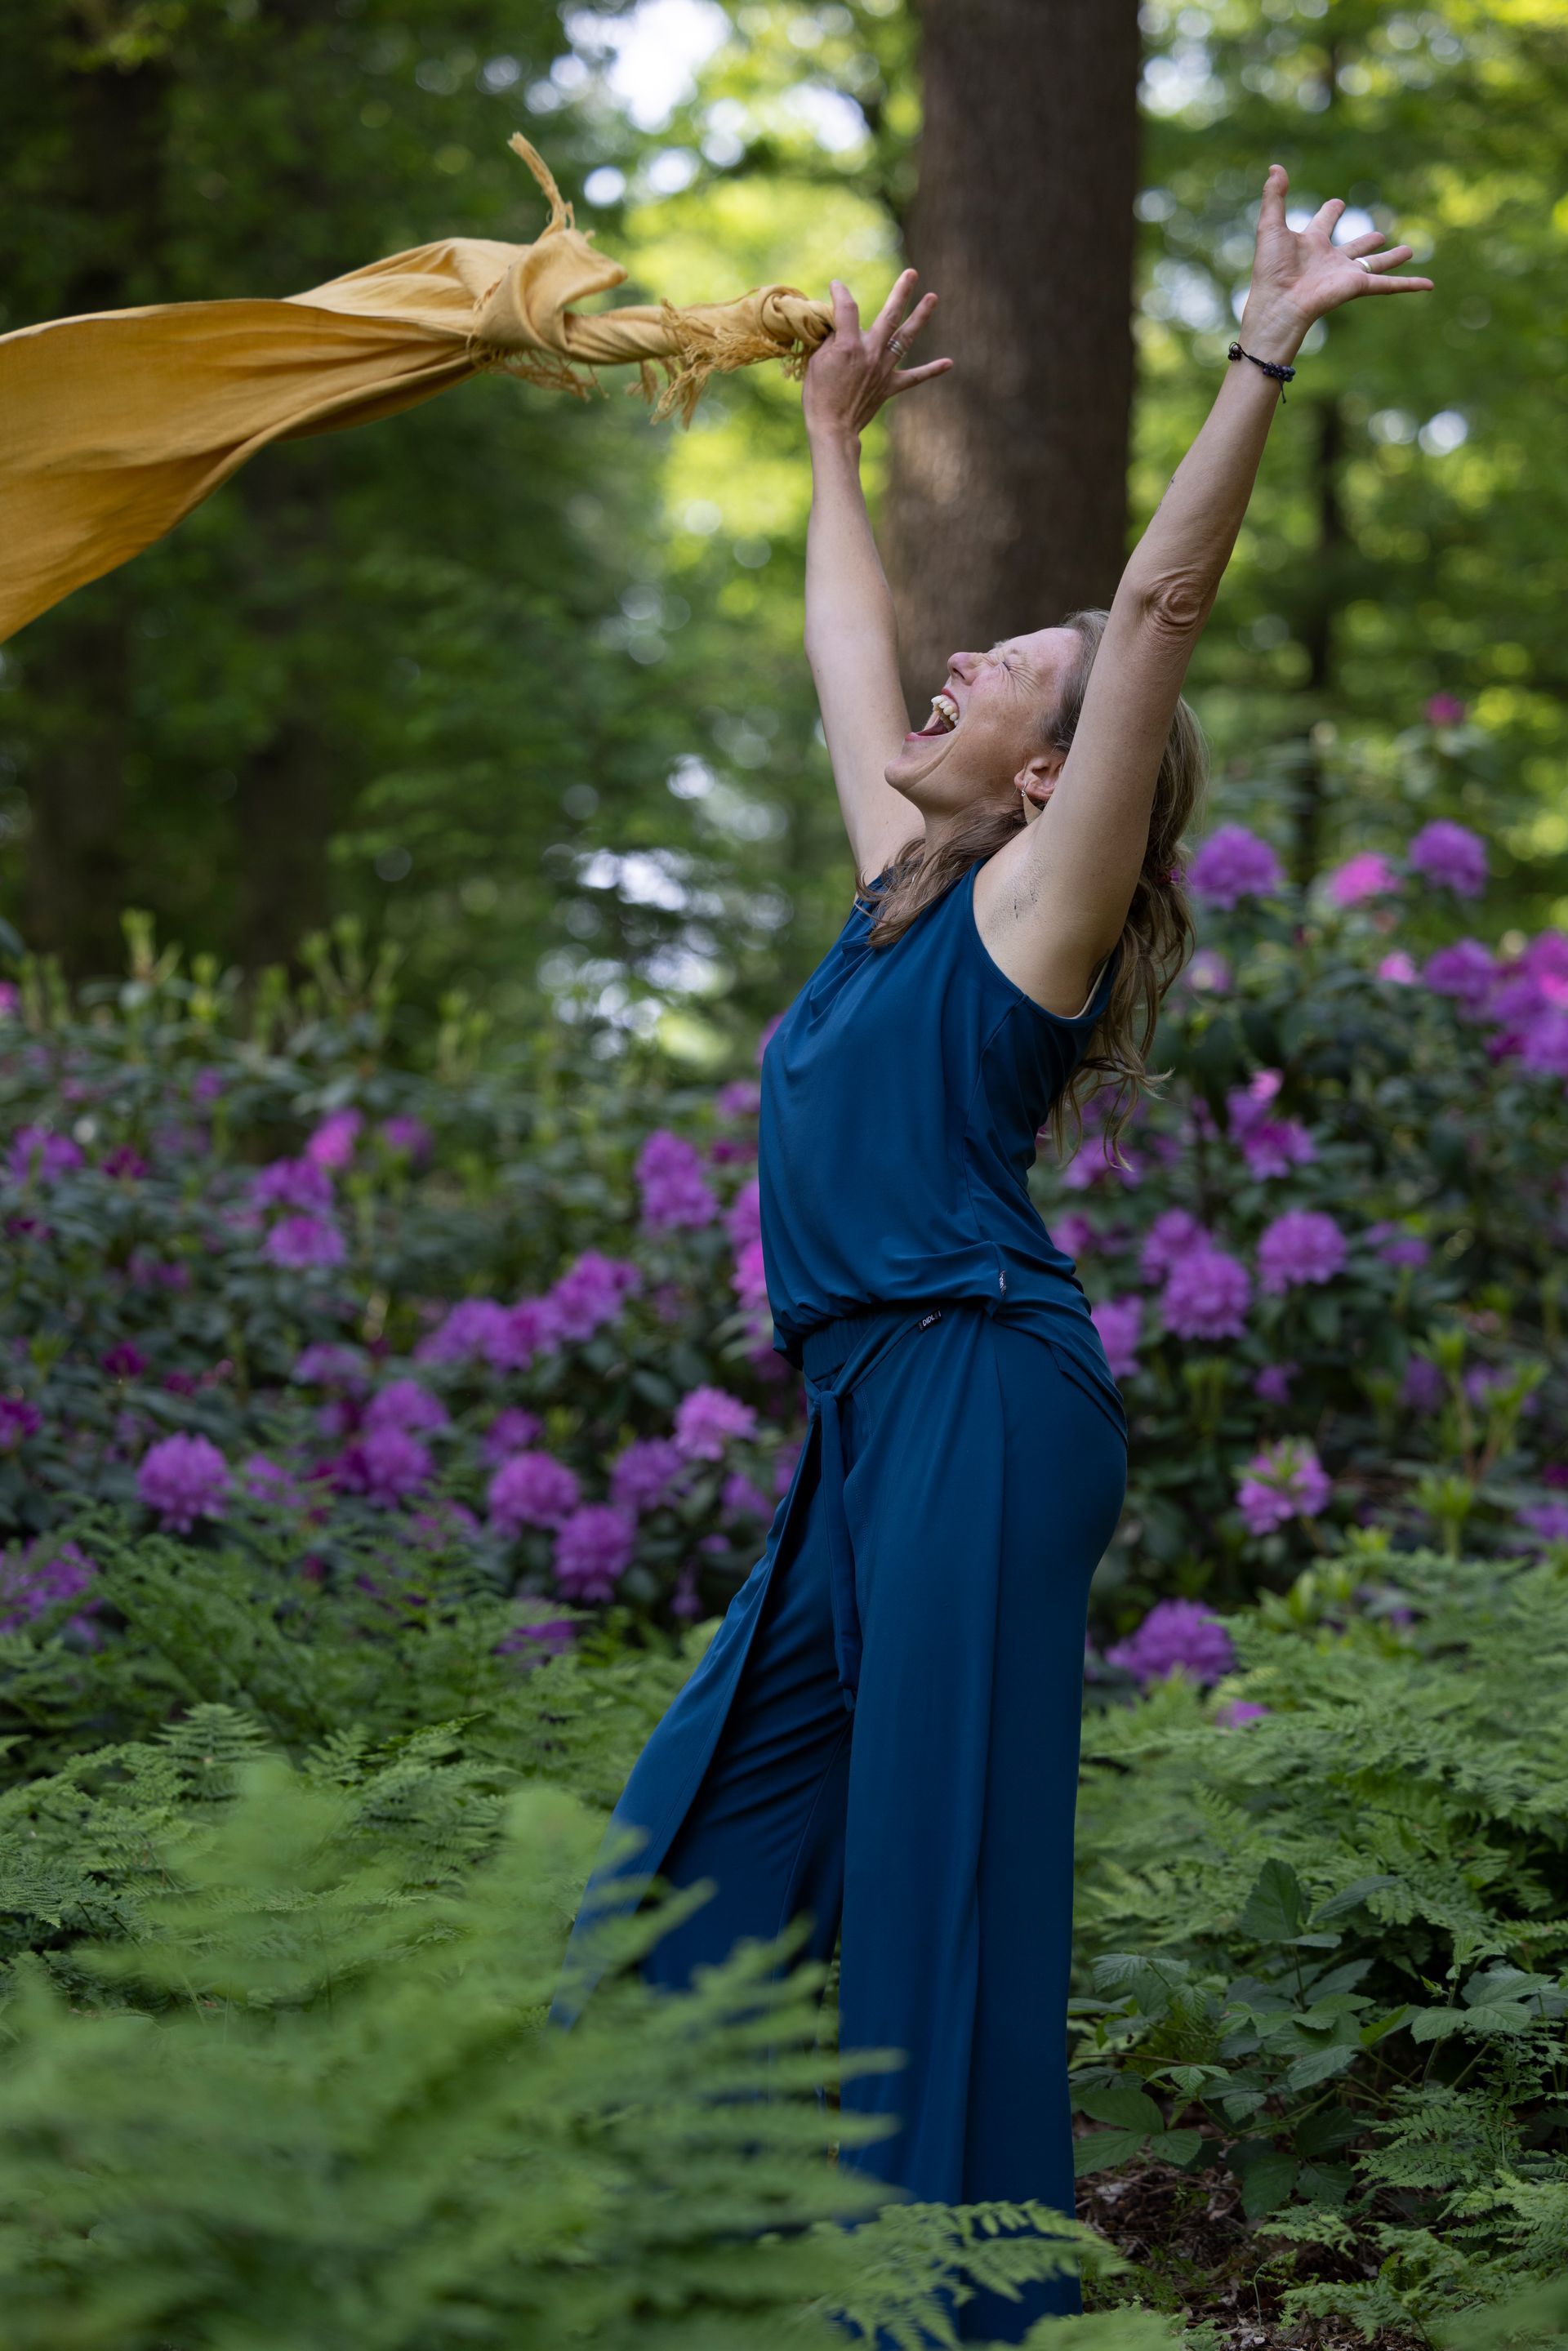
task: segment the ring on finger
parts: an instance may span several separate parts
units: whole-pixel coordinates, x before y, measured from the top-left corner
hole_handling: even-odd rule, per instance
[[[906,353],[907,346],[899,335],[895,334],[890,338],[888,349],[895,362],[901,364]]]

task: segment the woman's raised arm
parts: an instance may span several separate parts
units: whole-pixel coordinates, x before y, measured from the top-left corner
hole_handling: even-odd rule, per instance
[[[844,286],[833,280],[834,332],[808,362],[802,405],[812,461],[813,490],[808,536],[805,601],[805,647],[817,688],[826,742],[858,877],[869,882],[918,827],[912,809],[884,780],[883,770],[902,745],[909,723],[900,682],[893,601],[874,541],[860,479],[860,433],[888,398],[946,371],[953,362],[942,358],[913,369],[902,366],[904,351],[931,314],[936,297],[928,293],[899,325],[916,273],[904,270],[870,330],[862,331],[855,304]]]
[[[1249,503],[1281,383],[1257,361],[1288,367],[1312,321],[1356,298],[1431,290],[1432,280],[1379,274],[1412,256],[1406,245],[1373,256],[1385,238],[1371,231],[1334,246],[1331,236],[1344,203],[1330,198],[1298,233],[1286,221],[1287,173],[1273,165],[1261,198],[1253,274],[1238,340],[1246,355],[1228,366],[1211,411],[1125,569],[1093,666],[1071,745],[1054,777],[1041,778],[1042,813],[988,862],[976,905],[988,946],[1011,977],[1039,1000],[1066,1009],[1082,1003],[1094,968],[1121,935],[1145,853],[1152,801],[1163,750],[1194,646],[1208,617]]]

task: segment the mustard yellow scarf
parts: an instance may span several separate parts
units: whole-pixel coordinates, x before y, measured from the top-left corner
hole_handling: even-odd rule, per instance
[[[400,253],[289,298],[168,304],[70,318],[0,337],[0,642],[80,586],[113,569],[163,535],[266,444],[367,423],[415,404],[479,371],[502,369],[540,384],[586,393],[600,365],[636,364],[640,389],[661,415],[676,407],[688,418],[710,375],[776,357],[795,373],[831,329],[831,309],[785,286],[755,290],[731,302],[677,309],[667,304],[633,306],[580,318],[570,306],[624,282],[626,269],[593,248],[538,152],[519,133],[511,140],[550,204],[550,222],[532,246],[457,237]]]

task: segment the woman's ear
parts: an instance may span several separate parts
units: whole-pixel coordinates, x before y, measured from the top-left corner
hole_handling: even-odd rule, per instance
[[[1063,763],[1063,755],[1059,751],[1054,750],[1033,756],[1014,778],[1015,787],[1024,795],[1027,814],[1033,815],[1045,807],[1054,789]]]

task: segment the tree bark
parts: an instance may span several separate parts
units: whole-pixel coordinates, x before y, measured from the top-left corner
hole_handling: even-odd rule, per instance
[[[941,300],[918,357],[949,351],[957,362],[949,378],[895,402],[890,413],[894,460],[885,529],[907,689],[914,703],[940,684],[948,653],[1059,622],[1075,607],[1109,602],[1125,557],[1127,450],[1133,388],[1132,289],[1139,142],[1136,93],[1140,56],[1136,0],[919,0],[925,115],[908,256]]]

